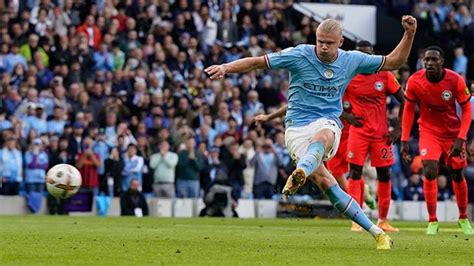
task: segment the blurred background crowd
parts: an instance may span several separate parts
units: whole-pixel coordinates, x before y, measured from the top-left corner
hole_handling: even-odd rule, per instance
[[[73,164],[82,172],[84,189],[93,193],[118,196],[128,191],[130,184],[147,196],[196,198],[203,195],[216,183],[231,187],[231,198],[279,198],[279,193],[293,167],[284,144],[284,126],[282,118],[258,126],[252,121],[255,114],[270,113],[286,102],[288,87],[287,73],[283,71],[255,71],[241,75],[230,75],[223,81],[210,81],[202,70],[207,66],[229,62],[243,57],[261,55],[303,43],[315,43],[315,29],[318,23],[300,14],[292,7],[293,1],[251,0],[208,1],[114,0],[81,1],[75,0],[14,0],[0,2],[0,146],[0,190],[3,196],[34,192],[44,193],[45,172],[53,165],[60,163]],[[469,64],[474,61],[474,30],[470,1],[359,1],[320,1],[329,3],[376,4],[395,17],[409,13],[417,17],[420,25],[416,45],[438,44],[446,50],[446,66],[472,80]],[[393,199],[423,200],[421,162],[416,156],[411,166],[402,164],[396,151],[396,163],[393,167]],[[423,67],[415,49],[412,56],[415,60],[395,73],[403,87],[410,74]],[[442,170],[439,178],[440,200],[453,198],[448,174]],[[474,189],[474,157],[468,157],[470,164],[466,172],[472,200]],[[398,102],[388,97],[389,124],[393,124],[398,114]],[[300,193],[317,199],[323,197],[309,181]],[[375,180],[375,173],[368,163],[364,174],[368,180]],[[412,140],[413,153],[417,151],[416,135]],[[354,43],[348,40],[343,48],[352,49]],[[470,144],[470,152],[474,156],[474,147]]]

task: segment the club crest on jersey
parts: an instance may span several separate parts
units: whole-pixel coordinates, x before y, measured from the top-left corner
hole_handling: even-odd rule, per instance
[[[422,149],[420,153],[422,157],[423,156],[426,156],[427,154],[427,150],[426,149]]]
[[[379,81],[378,81],[374,83],[374,86],[375,90],[380,91],[382,91],[384,89],[384,85],[383,82]]]
[[[441,96],[443,100],[448,101],[452,98],[452,95],[451,91],[447,90],[446,90],[442,92]]]
[[[326,69],[323,73],[324,77],[328,79],[329,79],[333,78],[334,74],[334,72],[330,69]]]
[[[344,101],[343,104],[343,108],[346,109],[350,108],[351,106],[350,102],[348,101]]]
[[[352,159],[354,156],[353,152],[351,151],[348,152],[348,157]]]

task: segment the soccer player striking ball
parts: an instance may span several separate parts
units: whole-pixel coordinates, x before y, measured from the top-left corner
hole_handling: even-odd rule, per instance
[[[361,125],[357,117],[350,113],[350,104],[345,94],[342,99],[344,111],[340,117],[343,127],[340,139],[340,143],[336,154],[329,160],[325,162],[328,170],[335,178],[340,187],[347,193],[347,184],[346,175],[349,171],[349,163],[347,160],[347,145],[349,134],[350,124]],[[256,123],[263,123],[285,115],[287,110],[288,105],[286,104],[271,114],[262,114],[256,115],[254,119]],[[368,185],[365,182],[363,178],[361,178],[361,194],[360,196],[371,209],[375,210],[377,206],[377,203],[370,193]],[[358,202],[360,205],[362,208],[362,204]]]
[[[425,176],[423,186],[426,203],[429,216],[429,221],[426,234],[436,234],[439,227],[436,214],[438,189],[437,184],[439,161],[443,159],[450,169],[454,190],[459,211],[459,219],[458,224],[464,234],[472,234],[472,228],[467,218],[468,194],[466,181],[463,175],[463,168],[467,166],[465,144],[466,136],[470,126],[472,113],[470,100],[471,94],[462,77],[453,71],[443,67],[444,59],[444,53],[442,49],[433,45],[425,49],[423,61],[426,68],[414,73],[408,80],[405,95],[406,103],[403,116],[401,144],[401,157],[406,161],[410,160],[408,142],[414,120],[415,107],[417,103],[420,110],[419,123],[419,150],[423,163]],[[462,114],[460,121],[456,111],[456,102],[461,106]]]
[[[376,168],[378,184],[377,185],[378,211],[379,220],[377,225],[386,232],[398,232],[399,230],[391,226],[387,220],[387,216],[391,199],[391,193],[390,166],[394,164],[392,145],[401,135],[401,116],[403,112],[404,100],[403,91],[400,86],[395,77],[390,71],[384,71],[370,75],[360,74],[353,78],[349,84],[346,91],[346,95],[352,108],[352,112],[360,122],[351,126],[349,133],[347,159],[350,164],[350,178],[348,182],[348,192],[360,205],[363,200],[363,185],[361,180],[363,167],[368,154],[370,153],[371,165]],[[387,115],[386,106],[387,94],[393,94],[400,103],[399,124],[389,133],[387,125]],[[369,41],[361,41],[356,44],[356,50],[369,54],[374,54],[373,48]],[[353,231],[361,231],[360,226],[353,222],[351,229]]]
[[[341,134],[339,147],[335,155],[328,161],[326,161],[326,166],[330,172],[335,178],[337,182],[342,189],[347,192],[347,181],[345,175],[349,170],[349,164],[347,161],[347,140],[348,138],[350,125],[347,121],[347,117],[352,116],[344,111],[341,116],[341,120],[343,127]],[[270,114],[262,114],[256,115],[254,119],[256,123],[261,123],[265,122],[270,121],[276,118],[285,116],[288,106],[287,103],[274,112]],[[342,100],[344,109],[345,109],[348,104],[348,101],[345,101],[345,94]]]
[[[257,69],[274,69],[287,68],[290,73],[289,83],[288,108],[286,119],[285,143],[290,154],[297,162],[297,167],[287,180],[283,193],[287,195],[295,193],[305,182],[308,176],[313,176],[312,180],[323,190],[337,210],[344,214],[360,225],[376,239],[377,249],[391,249],[392,240],[381,229],[370,221],[356,202],[338,186],[335,179],[321,162],[329,159],[336,153],[341,133],[341,124],[339,118],[342,112],[341,98],[350,79],[358,73],[373,73],[382,70],[388,70],[397,69],[407,60],[416,30],[416,19],[410,16],[403,16],[402,22],[405,32],[400,43],[387,57],[370,55],[355,51],[346,51],[339,49],[343,44],[342,27],[340,22],[330,19],[324,20],[319,26],[316,32],[317,45],[301,45],[278,52],[259,57],[252,57],[240,59],[227,64],[209,66],[205,71],[212,79],[222,79],[228,73],[239,73],[251,71]]]

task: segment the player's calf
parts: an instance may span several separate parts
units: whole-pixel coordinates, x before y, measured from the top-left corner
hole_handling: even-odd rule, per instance
[[[388,213],[390,207],[391,199],[391,194],[392,190],[390,176],[390,167],[377,167],[377,176],[378,182],[377,186],[378,210],[378,215],[379,217],[377,225],[381,228],[386,232],[397,232],[400,230],[390,225],[387,219]]]
[[[385,234],[383,230],[371,222],[357,203],[356,201],[347,194],[336,184],[327,189],[325,192],[328,197],[335,208],[343,214],[361,226],[361,227],[372,235],[376,241],[377,245],[377,249],[390,249],[393,244],[392,240]]]

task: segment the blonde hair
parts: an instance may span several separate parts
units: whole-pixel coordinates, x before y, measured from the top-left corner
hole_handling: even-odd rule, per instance
[[[338,21],[334,19],[324,19],[319,25],[317,29],[317,30],[329,33],[337,33],[341,35],[342,36],[343,27],[341,23]]]

